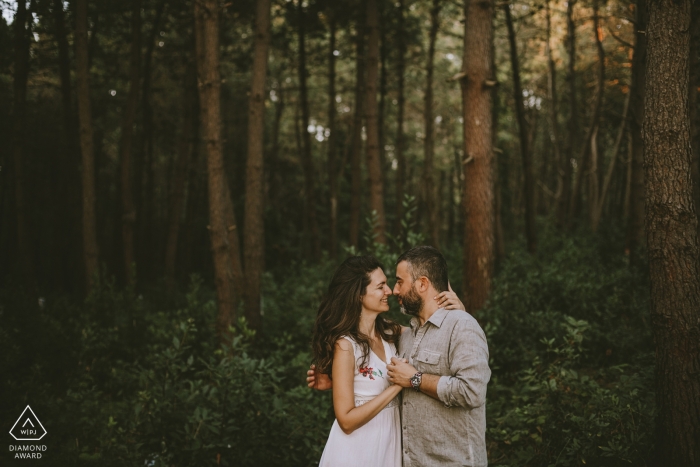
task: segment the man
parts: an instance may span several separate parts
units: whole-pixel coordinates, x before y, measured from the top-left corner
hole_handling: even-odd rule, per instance
[[[432,298],[448,290],[447,262],[437,249],[425,245],[410,249],[401,255],[397,261],[396,284],[392,293],[397,296],[403,312],[412,316],[411,327],[403,330],[398,351],[402,359],[394,358],[387,367],[390,381],[403,387],[402,415],[403,467],[434,466],[461,466],[480,467],[488,465],[485,441],[485,406],[486,388],[491,373],[488,364],[488,348],[484,334],[477,321],[463,310],[448,310],[440,307]],[[310,370],[308,379],[310,387],[315,383],[314,374]]]

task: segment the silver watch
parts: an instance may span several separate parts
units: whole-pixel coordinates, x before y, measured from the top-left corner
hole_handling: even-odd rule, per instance
[[[420,386],[422,382],[422,375],[424,375],[420,372],[415,373],[410,379],[410,383],[413,389],[417,391],[420,391]]]

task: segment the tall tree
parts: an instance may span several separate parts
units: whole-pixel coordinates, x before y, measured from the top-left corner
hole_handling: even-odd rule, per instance
[[[466,311],[473,313],[481,309],[490,293],[494,266],[495,205],[494,200],[494,161],[492,131],[492,87],[496,84],[492,75],[493,19],[494,10],[493,3],[481,3],[465,0],[464,5],[465,22],[462,72],[460,73],[462,94],[464,143],[464,189],[463,202],[464,218],[463,279]]]
[[[556,183],[555,202],[558,203],[563,193],[563,180],[564,168],[563,166],[566,161],[562,159],[558,118],[558,99],[556,83],[556,67],[552,56],[551,37],[551,14],[550,1],[546,0],[545,4],[546,10],[546,50],[548,73],[548,85],[547,90],[549,103],[548,107],[549,113],[549,130],[554,162],[554,167],[556,171]]]
[[[597,192],[598,173],[587,169],[591,167],[591,155],[598,130],[603,99],[605,72],[605,59],[601,39],[602,31],[599,26],[599,5],[598,0],[593,0],[593,24],[594,42],[596,46],[598,62],[595,96],[593,102],[593,107],[587,132],[577,160],[578,166],[570,202],[568,222],[571,226],[578,217],[581,209],[583,185],[585,181],[585,175],[590,174],[589,181],[591,185],[589,192]]]
[[[98,270],[98,247],[96,229],[96,215],[95,170],[93,136],[92,117],[89,82],[88,31],[88,0],[76,0],[76,23],[75,38],[76,60],[76,90],[78,106],[81,157],[82,161],[82,215],[83,255],[87,291],[90,291],[93,285],[94,277]]]
[[[563,227],[567,224],[570,209],[572,174],[572,162],[576,146],[578,129],[577,106],[575,73],[576,55],[576,28],[573,18],[573,14],[576,0],[571,0],[567,2],[566,20],[567,24],[567,53],[568,57],[567,70],[568,97],[569,103],[569,116],[567,126],[568,132],[563,166],[562,187],[562,193],[559,199],[557,213],[557,221],[559,225]]]
[[[698,241],[696,206],[694,202],[690,163],[692,154],[688,102],[689,48],[692,0],[667,1],[651,0],[648,5],[646,95],[643,133],[645,148],[646,226],[651,286],[651,316],[656,352],[655,382],[656,386],[657,419],[655,440],[658,465],[688,467],[700,465],[700,380],[697,376],[700,372],[700,245]]]
[[[425,133],[424,142],[423,192],[423,196],[428,223],[428,229],[430,242],[434,247],[439,247],[439,232],[438,209],[436,202],[435,184],[433,176],[434,168],[434,122],[433,109],[434,105],[433,98],[433,83],[435,50],[438,30],[440,26],[439,17],[442,4],[442,0],[433,0],[430,12],[430,22],[428,56],[426,67],[426,85],[424,97],[424,129]]]
[[[22,274],[22,281],[28,286],[33,286],[35,282],[32,245],[30,234],[24,175],[24,160],[26,156],[25,148],[26,100],[30,49],[29,34],[31,30],[31,14],[27,11],[26,0],[19,0],[17,4],[17,11],[13,22],[15,49],[15,57],[13,123],[12,131],[13,137],[13,158],[15,179],[14,181],[15,191],[17,238],[20,270]]]
[[[175,286],[175,271],[177,255],[177,248],[180,229],[181,217],[185,199],[185,191],[192,158],[195,148],[194,142],[196,133],[196,114],[199,110],[196,97],[196,77],[193,72],[192,59],[187,65],[187,70],[185,74],[183,89],[183,116],[178,145],[178,155],[175,165],[169,203],[165,253],[165,279],[168,288],[172,291]]]
[[[219,338],[225,342],[228,338],[228,327],[234,322],[236,313],[235,304],[233,276],[231,269],[231,257],[226,220],[226,197],[228,197],[228,183],[225,176],[221,130],[221,80],[219,66],[219,28],[220,6],[218,0],[205,0],[194,3],[195,15],[195,29],[201,53],[197,54],[199,60],[197,64],[201,114],[202,135],[205,142],[207,160],[209,211],[209,230],[212,248],[218,306],[218,311],[216,327]]]
[[[353,131],[350,150],[351,182],[350,216],[349,223],[349,244],[356,247],[359,243],[361,197],[361,163],[363,112],[364,107],[363,103],[364,97],[365,67],[365,32],[362,19],[359,19],[356,35],[356,75],[354,105]]]
[[[532,158],[528,124],[526,119],[517,49],[515,32],[509,4],[505,4],[503,8],[505,15],[510,48],[510,56],[513,79],[513,87],[516,115],[518,123],[521,158],[523,167],[523,192],[525,204],[525,229],[528,252],[535,253],[537,245],[535,222],[534,181],[533,177]]]
[[[693,148],[692,167],[692,172],[695,204],[700,216],[700,107],[699,109],[700,101],[699,96],[700,92],[700,2],[694,1],[692,8],[692,18],[691,29],[692,33],[690,43],[690,71],[689,94],[689,101],[691,128],[691,147]]]
[[[139,96],[141,61],[141,0],[132,0],[130,61],[129,72],[129,90],[124,110],[122,122],[120,149],[121,192],[122,212],[121,220],[122,228],[122,236],[125,282],[131,285],[135,278],[132,274],[132,270],[135,266],[134,247],[134,226],[136,219],[136,211],[134,202],[133,183],[133,162],[132,157],[133,129],[137,111]]]
[[[254,57],[249,107],[248,130],[248,151],[246,181],[246,196],[244,226],[244,267],[246,284],[244,289],[245,315],[252,329],[259,330],[261,323],[261,280],[264,263],[264,132],[265,92],[270,36],[270,0],[257,0],[256,11]]]
[[[376,222],[373,233],[377,242],[382,244],[386,242],[385,228],[384,194],[382,180],[379,141],[378,107],[377,100],[377,88],[379,65],[379,16],[377,4],[377,0],[367,0],[366,20],[367,28],[367,69],[365,93],[366,97],[366,117],[367,139],[366,151],[367,159],[367,169],[369,181],[370,209],[376,217]]]
[[[301,155],[305,182],[306,214],[310,231],[310,237],[312,256],[316,261],[320,258],[320,238],[316,213],[315,178],[312,155],[311,136],[307,129],[309,124],[310,116],[308,97],[307,80],[305,27],[306,21],[303,4],[303,0],[298,0],[298,16],[297,20],[299,48],[298,65],[299,87],[302,118],[301,133],[303,145]]]
[[[646,91],[646,72],[647,40],[646,29],[648,18],[647,6],[648,0],[637,0],[635,15],[635,45],[633,53],[631,76],[631,98],[630,107],[631,117],[629,121],[632,152],[631,158],[630,209],[630,215],[627,236],[627,246],[630,256],[630,264],[634,265],[639,263],[639,250],[645,243],[645,229],[644,225],[645,209],[644,172],[644,142],[642,138],[642,129],[644,118],[644,103]]]
[[[328,170],[330,227],[329,244],[329,257],[334,260],[337,256],[337,242],[338,186],[338,171],[336,159],[337,155],[336,114],[336,21],[332,7],[330,8],[328,13],[329,33],[328,68],[328,122],[327,126],[330,133],[327,144],[328,148],[327,165]]]
[[[396,151],[395,153],[397,162],[396,179],[396,216],[394,230],[395,235],[399,235],[401,230],[401,222],[404,216],[403,206],[405,181],[406,177],[406,161],[404,153],[405,147],[404,125],[405,105],[405,78],[407,45],[406,41],[405,16],[405,0],[399,0],[397,4],[398,6],[398,24],[396,33],[397,49],[397,94]]]

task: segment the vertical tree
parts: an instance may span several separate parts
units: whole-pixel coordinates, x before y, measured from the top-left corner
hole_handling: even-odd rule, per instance
[[[484,304],[490,292],[494,265],[494,237],[495,223],[493,183],[494,175],[494,164],[492,130],[492,87],[495,83],[492,76],[493,16],[493,3],[464,1],[465,22],[462,73],[460,72],[463,110],[464,152],[464,187],[463,204],[465,225],[463,259],[465,307],[470,314],[478,311]]]
[[[376,224],[374,228],[375,239],[379,243],[385,243],[385,223],[384,200],[379,143],[379,128],[378,117],[377,88],[379,65],[379,16],[377,4],[377,0],[367,0],[366,20],[367,28],[367,69],[365,93],[366,97],[366,110],[367,144],[366,148],[368,176],[369,180],[370,208],[376,216]]]
[[[327,163],[329,191],[329,210],[330,216],[329,255],[331,259],[335,259],[337,255],[337,219],[338,197],[338,172],[336,160],[337,155],[336,146],[337,137],[336,132],[336,90],[335,86],[336,76],[336,21],[332,7],[328,11],[329,34],[328,67],[328,122],[327,126],[329,131]]]
[[[570,202],[568,222],[570,226],[578,218],[582,203],[581,198],[586,174],[590,174],[589,179],[589,192],[595,193],[590,199],[597,198],[598,184],[598,177],[597,168],[592,165],[591,156],[597,135],[603,99],[605,72],[605,59],[601,39],[602,32],[599,26],[599,5],[598,0],[593,0],[593,29],[598,59],[598,64],[595,95],[588,129],[578,159],[578,167]],[[597,199],[593,199],[594,203],[597,203]],[[593,170],[588,170],[589,166]]]
[[[257,0],[256,11],[254,57],[249,107],[248,130],[248,150],[246,180],[246,195],[244,229],[244,258],[245,284],[244,295],[246,317],[252,329],[259,329],[261,322],[261,279],[264,262],[264,145],[264,128],[265,92],[270,36],[270,0]]]
[[[435,198],[435,185],[433,177],[434,166],[434,144],[433,83],[435,48],[439,26],[439,16],[442,5],[442,0],[433,0],[430,15],[428,58],[426,66],[426,85],[424,97],[424,129],[425,133],[424,144],[423,193],[424,204],[428,222],[428,229],[430,242],[434,247],[439,247],[439,233],[438,210]]]
[[[517,50],[516,40],[512,17],[510,10],[510,4],[505,4],[503,8],[505,15],[510,47],[510,56],[513,79],[513,87],[516,115],[519,131],[520,150],[523,168],[523,186],[525,205],[525,229],[528,252],[535,253],[537,245],[535,222],[534,183],[530,140],[524,105]]]
[[[354,105],[353,131],[350,150],[351,180],[351,193],[350,208],[349,231],[349,244],[356,247],[359,243],[360,219],[361,197],[361,161],[362,141],[363,107],[365,72],[365,36],[363,24],[363,20],[359,18],[356,36],[356,75]]]
[[[399,0],[397,4],[398,6],[398,24],[396,33],[397,49],[397,96],[396,151],[395,153],[397,162],[396,179],[396,216],[394,229],[394,233],[398,235],[401,230],[401,224],[404,214],[403,210],[404,190],[406,174],[406,162],[404,152],[405,148],[404,125],[405,103],[405,84],[406,52],[407,46],[406,42],[405,17],[405,0]]]
[[[697,376],[700,372],[700,246],[698,242],[696,207],[694,203],[690,164],[691,154],[688,99],[689,47],[692,2],[688,0],[673,2],[651,0],[648,5],[646,95],[643,131],[645,150],[646,226],[651,286],[651,314],[656,353],[655,381],[656,385],[657,420],[655,439],[658,465],[685,467],[697,466],[700,462],[700,380]]]
[[[223,341],[227,340],[229,327],[235,318],[235,303],[233,278],[226,220],[226,198],[228,194],[228,185],[225,175],[221,131],[221,81],[219,67],[219,27],[220,5],[217,0],[205,0],[194,3],[195,13],[195,29],[201,52],[197,54],[197,62],[201,115],[202,135],[205,142],[207,160],[209,211],[209,231],[211,240],[218,304],[218,311],[216,327],[219,338]]]
[[[122,214],[121,218],[124,270],[126,283],[131,284],[135,278],[132,274],[132,267],[134,267],[134,226],[136,218],[136,212],[133,193],[133,167],[132,153],[133,129],[136,116],[139,97],[141,58],[141,0],[132,0],[130,64],[129,71],[129,90],[124,110],[121,133],[120,152],[121,190]]]
[[[546,50],[548,74],[547,77],[548,82],[547,90],[549,103],[548,107],[549,113],[549,130],[554,162],[554,167],[556,171],[556,183],[555,202],[558,203],[563,191],[563,177],[564,169],[563,165],[566,161],[562,159],[558,119],[558,98],[556,84],[556,67],[552,56],[551,37],[551,14],[550,1],[546,0],[545,6],[546,8]]]
[[[645,244],[644,218],[645,214],[644,169],[644,143],[642,137],[642,129],[644,118],[644,103],[646,91],[646,70],[647,40],[646,29],[648,17],[647,8],[647,0],[637,0],[635,12],[635,46],[633,54],[631,74],[631,98],[630,107],[631,117],[629,121],[632,152],[631,158],[630,209],[630,215],[627,236],[627,248],[630,253],[630,263],[634,265],[639,262],[639,248]]]
[[[175,286],[175,270],[177,255],[177,248],[180,229],[180,220],[183,210],[187,180],[195,145],[194,141],[196,132],[195,115],[198,110],[196,98],[196,78],[193,71],[191,60],[187,65],[188,70],[185,74],[183,89],[183,117],[178,146],[178,157],[175,163],[168,213],[166,245],[165,250],[165,280],[169,289],[173,290]]]
[[[82,176],[82,215],[83,255],[87,291],[92,289],[94,276],[98,269],[98,247],[96,231],[96,218],[95,169],[93,139],[92,116],[89,85],[88,28],[88,0],[76,0],[76,23],[75,38],[76,60],[76,89],[78,108],[80,145],[82,164],[81,172]]]
[[[310,237],[312,256],[317,261],[320,257],[320,239],[316,212],[315,179],[312,156],[311,135],[307,129],[309,124],[309,108],[307,82],[305,26],[306,18],[303,8],[303,0],[298,0],[298,16],[297,20],[299,48],[298,67],[300,100],[302,117],[301,134],[303,146],[302,153],[302,163],[305,181],[306,214],[310,231]]]
[[[700,216],[700,109],[699,107],[700,101],[698,97],[700,88],[700,2],[695,1],[692,7],[692,18],[691,29],[692,33],[690,43],[690,72],[689,95],[689,101],[691,128],[691,147],[693,148],[692,165],[692,172],[695,204]]]
[[[572,173],[572,160],[576,146],[578,127],[575,71],[576,55],[576,28],[573,19],[573,14],[576,0],[569,0],[567,4],[566,18],[567,24],[567,53],[568,57],[567,70],[568,97],[569,101],[569,116],[567,127],[568,132],[563,167],[562,193],[558,201],[557,216],[557,221],[560,226],[567,225],[570,201],[572,197],[571,193]]]
[[[31,16],[27,10],[26,0],[19,0],[13,26],[14,30],[15,56],[13,123],[12,131],[13,137],[13,156],[15,180],[14,180],[16,209],[17,235],[19,264],[22,275],[22,281],[29,286],[34,285],[33,253],[31,244],[24,176],[25,140],[25,124],[27,84],[29,69],[29,57],[30,51],[29,32],[31,28]]]

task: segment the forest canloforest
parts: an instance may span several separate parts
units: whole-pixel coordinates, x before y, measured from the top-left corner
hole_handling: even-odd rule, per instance
[[[0,0],[0,425],[9,429],[28,404],[46,429],[44,459],[49,465],[102,466],[310,466],[318,463],[334,417],[331,394],[306,388],[305,375],[311,360],[310,339],[316,311],[335,268],[351,254],[372,254],[381,261],[392,287],[396,258],[410,246],[438,246],[448,261],[451,285],[485,332],[490,350],[486,442],[491,466],[700,466],[700,8],[699,0],[482,0]],[[406,325],[394,299],[389,316]],[[0,464],[13,465],[14,453],[4,451]]]

